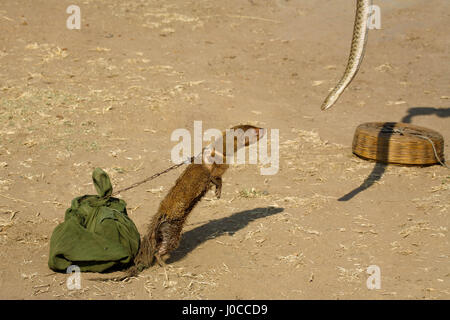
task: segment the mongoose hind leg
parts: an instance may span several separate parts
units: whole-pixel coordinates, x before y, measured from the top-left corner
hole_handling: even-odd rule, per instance
[[[156,258],[159,264],[165,265],[164,260],[169,256],[170,252],[177,248],[179,244],[182,228],[185,220],[172,220],[168,221],[162,222],[159,228],[158,233],[158,245],[157,243],[158,250],[155,254],[155,258]]]
[[[216,187],[215,192],[215,196],[216,194],[217,199],[220,199],[221,195],[222,185],[222,178],[220,177],[211,177],[211,181],[215,186]]]

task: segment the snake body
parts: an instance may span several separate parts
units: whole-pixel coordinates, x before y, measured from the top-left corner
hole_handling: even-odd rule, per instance
[[[322,111],[332,107],[356,75],[363,59],[368,35],[368,22],[372,0],[357,0],[356,12],[354,26],[353,34],[350,53],[345,71],[341,79],[324,101],[321,107]]]

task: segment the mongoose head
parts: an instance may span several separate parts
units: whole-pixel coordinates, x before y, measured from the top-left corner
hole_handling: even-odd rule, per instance
[[[223,152],[224,158],[231,156],[237,152],[237,150],[248,146],[255,143],[265,135],[266,131],[265,129],[257,127],[250,125],[237,125],[225,131],[223,137]],[[233,149],[229,148],[231,141],[233,144]]]
[[[207,155],[204,159],[205,163],[210,164],[214,162],[219,163],[226,163],[226,158],[231,157],[240,149],[255,143],[265,135],[266,131],[265,129],[249,125],[237,125],[223,132],[222,137],[214,143],[205,148],[205,150],[210,150],[203,155]]]
[[[241,147],[245,147],[250,145],[256,142],[265,135],[266,131],[265,129],[257,127],[250,125],[238,125],[231,128],[230,130],[234,135],[234,152]]]

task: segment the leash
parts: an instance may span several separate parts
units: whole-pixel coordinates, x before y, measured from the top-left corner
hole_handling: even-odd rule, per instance
[[[178,164],[172,166],[162,171],[142,180],[135,183],[125,188],[119,190],[112,193],[111,196],[114,196],[120,193],[134,188],[138,186],[154,179],[162,175],[179,167],[180,167],[185,164],[195,163],[195,161],[194,161],[197,157],[201,157],[203,154],[203,150],[202,153],[198,154],[197,156],[193,156]],[[215,151],[216,154],[219,151]]]
[[[120,193],[134,188],[138,186],[154,179],[164,174],[181,166],[185,164],[192,163],[192,161],[197,157],[193,156],[185,161],[170,167],[143,180],[137,182],[125,188],[119,190],[112,193],[112,197]]]

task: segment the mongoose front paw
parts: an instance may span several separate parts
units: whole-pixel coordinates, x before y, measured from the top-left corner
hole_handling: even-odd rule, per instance
[[[216,188],[215,190],[215,194],[218,200],[221,196],[222,182],[222,178],[220,177],[214,177],[212,178],[211,179],[212,183],[214,184]]]
[[[221,188],[217,188],[216,186],[215,194],[218,200],[219,199],[221,198]]]
[[[160,267],[164,267],[166,266],[166,262],[164,261],[168,258],[168,254],[166,254],[162,256],[161,256],[159,252],[158,251],[155,255],[156,262],[158,263]]]

